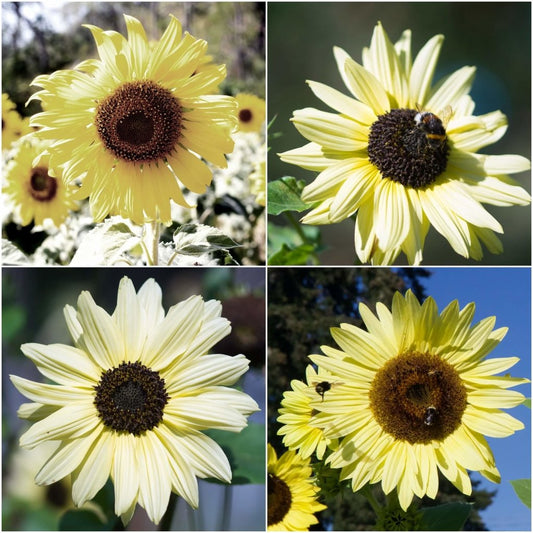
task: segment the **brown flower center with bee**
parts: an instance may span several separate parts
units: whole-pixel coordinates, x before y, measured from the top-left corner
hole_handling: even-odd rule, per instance
[[[389,112],[380,116],[371,126],[369,135],[368,152],[369,160],[380,171],[383,178],[388,178],[405,186],[417,189],[431,185],[446,169],[450,147],[444,126],[440,118],[432,113],[403,109],[393,109]]]
[[[56,178],[52,177],[48,174],[48,168],[44,167],[36,167],[31,169],[31,174],[28,187],[30,195],[36,200],[40,202],[48,202],[55,198],[57,191],[57,182]]]
[[[370,408],[376,420],[384,430],[398,440],[404,440],[412,444],[419,443],[428,443],[434,440],[443,440],[460,426],[462,417],[467,405],[467,393],[460,377],[454,367],[437,355],[414,352],[409,352],[397,356],[388,361],[376,374],[372,383],[370,393]]]
[[[268,473],[268,526],[272,526],[281,522],[290,510],[292,501],[291,491],[285,482],[274,474]]]
[[[182,132],[182,106],[169,90],[150,80],[137,81],[126,82],[116,88],[114,92],[98,104],[95,121],[98,134],[104,145],[117,158],[128,162],[145,163],[155,162],[166,157],[174,150]]]

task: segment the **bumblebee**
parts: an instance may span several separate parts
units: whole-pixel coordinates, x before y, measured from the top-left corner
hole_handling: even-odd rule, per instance
[[[446,140],[446,133],[444,125],[441,119],[436,115],[430,112],[419,112],[415,115],[414,119],[416,127],[423,132],[428,142],[432,146],[441,146]]]
[[[323,401],[325,392],[329,391],[331,388],[332,384],[326,381],[321,381],[323,382],[316,383],[315,386],[315,390],[317,394],[318,394],[322,397],[322,401]]]
[[[437,414],[437,409],[433,406],[428,406],[424,414],[423,421],[425,425],[429,426],[434,425]]]

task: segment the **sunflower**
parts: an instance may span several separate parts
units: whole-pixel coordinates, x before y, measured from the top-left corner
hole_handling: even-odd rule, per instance
[[[274,448],[268,443],[268,531],[306,531],[311,525],[319,523],[314,514],[326,508],[326,506],[315,501],[320,489],[311,481],[312,470],[309,459],[302,459],[293,451],[287,451],[278,459]]]
[[[315,180],[304,188],[301,200],[317,204],[301,221],[308,224],[332,224],[355,215],[355,249],[361,263],[390,264],[403,251],[412,265],[422,262],[425,238],[431,225],[446,238],[456,253],[479,260],[482,256],[481,242],[492,253],[501,253],[502,245],[495,233],[503,233],[502,225],[481,205],[485,203],[499,206],[526,205],[530,203],[530,195],[507,175],[530,169],[530,161],[518,155],[482,155],[477,151],[499,140],[507,129],[507,118],[499,111],[473,116],[474,103],[469,95],[475,72],[473,67],[463,67],[433,85],[432,81],[444,36],[437,35],[428,41],[412,62],[411,57],[411,33],[407,29],[396,44],[392,44],[382,26],[378,22],[369,47],[364,49],[362,65],[356,62],[342,48],[334,47],[334,54],[340,74],[351,96],[314,81],[307,82],[314,94],[337,113],[308,108],[295,111],[292,120],[300,133],[311,142],[302,147],[279,154],[282,160],[319,173]]]
[[[220,167],[226,167],[225,155],[233,150],[232,132],[236,125],[236,102],[232,97],[212,94],[225,76],[225,65],[205,66],[207,42],[182,33],[180,22],[171,15],[169,25],[157,44],[150,46],[141,23],[133,17],[124,15],[128,33],[127,41],[121,34],[87,25],[95,39],[100,59],[84,61],[75,68],[37,77],[32,84],[43,88],[31,97],[41,101],[44,111],[33,116],[30,124],[41,127],[38,136],[55,140],[50,148],[50,164],[54,167],[65,166],[63,179],[68,183],[78,178],[83,178],[79,197],[89,197],[92,215],[99,222],[109,214],[120,215],[137,223],[159,220],[169,224],[171,219],[169,198],[184,207],[191,207],[185,200],[180,183],[195,193],[204,193],[212,178],[212,171],[203,159]]]
[[[42,466],[35,479],[37,484],[50,484],[72,473],[72,498],[77,506],[93,498],[111,475],[115,490],[115,511],[126,524],[130,519],[137,503],[145,508],[151,520],[158,524],[167,507],[171,491],[181,496],[193,507],[198,507],[198,478],[212,477],[230,483],[232,470],[222,449],[201,431],[210,428],[238,432],[247,425],[247,415],[257,410],[257,404],[246,394],[230,387],[247,371],[249,360],[242,355],[207,354],[208,350],[231,330],[229,322],[221,317],[221,304],[216,301],[205,301],[199,296],[194,296],[172,307],[166,315],[161,303],[162,291],[154,280],[147,280],[137,294],[129,278],[123,278],[119,287],[116,308],[112,316],[96,304],[88,292],[82,292],[78,299],[78,311],[67,304],[64,316],[76,346],[25,344],[20,348],[36,365],[42,374],[57,384],[42,384],[12,375],[11,380],[19,391],[33,402],[20,406],[19,415],[33,424],[20,438],[21,447],[32,448],[46,441],[58,441],[60,445],[54,455]]]
[[[57,228],[64,222],[70,211],[78,210],[79,204],[74,200],[75,188],[71,185],[65,185],[49,166],[49,155],[38,156],[46,150],[50,143],[38,140],[34,134],[28,134],[17,143],[12,157],[6,167],[3,191],[10,199],[14,205],[15,217],[23,226],[29,225],[33,220],[36,225],[42,225],[46,219],[51,219]]]
[[[520,359],[515,357],[486,359],[486,355],[504,338],[508,328],[494,329],[495,317],[488,317],[471,326],[476,304],[470,303],[461,310],[457,301],[453,301],[439,314],[435,301],[429,297],[421,304],[409,290],[405,296],[395,293],[391,312],[381,303],[376,304],[377,318],[363,303],[358,307],[367,330],[347,324],[332,329],[332,335],[341,349],[322,346],[323,355],[311,355],[310,359],[322,370],[329,372],[338,383],[320,400],[311,403],[316,413],[312,424],[324,430],[325,437],[339,439],[339,446],[326,458],[332,468],[341,469],[340,479],[350,479],[353,492],[368,484],[380,483],[386,495],[396,487],[401,508],[407,510],[414,496],[435,498],[438,490],[438,470],[465,494],[471,494],[471,482],[466,470],[476,471],[496,484],[501,480],[493,455],[485,437],[506,437],[525,427],[521,422],[500,409],[518,406],[525,399],[522,394],[507,389],[530,380],[494,375],[508,369]]]
[[[283,444],[291,450],[297,449],[300,456],[304,459],[308,458],[315,452],[318,459],[322,459],[328,442],[324,436],[323,430],[310,425],[314,410],[311,403],[319,393],[323,400],[325,392],[323,384],[329,384],[329,374],[324,375],[323,371],[319,376],[311,364],[306,367],[306,382],[291,380],[291,391],[285,391],[279,412],[278,422],[283,424],[277,434],[284,435]]]
[[[8,94],[2,93],[2,149],[8,149],[12,143],[22,136],[32,131],[31,130],[27,119],[23,119],[16,110],[16,106],[10,99]]]
[[[260,132],[264,122],[266,113],[265,108],[265,101],[255,95],[246,93],[241,93],[236,95],[236,99],[238,104],[238,129],[242,132]]]

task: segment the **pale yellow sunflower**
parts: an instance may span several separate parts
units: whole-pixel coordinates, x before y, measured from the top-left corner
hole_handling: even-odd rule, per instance
[[[484,203],[498,206],[529,205],[531,197],[510,175],[530,169],[530,161],[520,155],[482,155],[479,150],[499,140],[507,130],[507,118],[500,111],[474,116],[474,102],[469,95],[476,68],[465,66],[436,82],[432,82],[443,40],[443,35],[436,35],[427,42],[413,61],[411,54],[411,33],[408,29],[394,45],[381,25],[377,23],[369,48],[363,49],[362,64],[355,61],[342,48],[334,47],[334,54],[338,69],[350,96],[321,83],[307,81],[313,93],[336,112],[307,108],[295,111],[292,120],[299,132],[310,142],[302,147],[279,154],[282,160],[319,173],[315,180],[304,188],[301,200],[317,204],[301,221],[308,224],[332,224],[355,215],[355,250],[362,263],[391,264],[402,251],[412,265],[422,262],[424,244],[430,225],[446,238],[455,252],[467,258],[482,259],[482,242],[491,253],[500,253],[503,245],[494,233],[504,233],[501,224],[483,207]]]
[[[22,118],[16,110],[16,106],[10,99],[8,94],[2,92],[2,149],[8,149],[12,143],[24,135],[31,132],[28,119]]]
[[[353,492],[368,484],[380,483],[386,495],[396,488],[401,507],[406,511],[414,496],[435,498],[439,487],[438,476],[439,471],[463,493],[470,494],[472,489],[467,470],[476,471],[491,481],[499,483],[500,475],[486,437],[506,437],[523,428],[525,424],[501,410],[521,405],[525,397],[510,388],[530,380],[494,374],[506,371],[518,361],[517,357],[485,359],[487,355],[504,337],[508,328],[494,329],[495,317],[488,317],[471,326],[476,304],[471,303],[460,309],[457,300],[453,301],[439,314],[435,301],[428,297],[421,305],[410,290],[403,297],[399,292],[394,295],[391,311],[379,302],[376,306],[377,317],[362,303],[358,308],[367,330],[346,323],[330,331],[341,350],[322,346],[323,355],[311,355],[310,359],[320,368],[330,373],[337,384],[322,398],[311,402],[315,413],[313,424],[323,430],[326,437],[339,439],[338,447],[326,458],[331,467],[341,469],[340,480],[350,479]]]
[[[42,225],[46,219],[51,219],[55,226],[59,227],[65,220],[71,211],[75,211],[79,208],[79,204],[74,198],[77,188],[71,184],[66,184],[60,179],[61,175],[59,169],[55,172],[49,165],[49,156],[45,154],[39,157],[46,149],[50,145],[50,141],[41,141],[32,133],[21,138],[15,146],[12,159],[6,165],[3,187],[2,189],[13,205],[15,221],[25,226],[33,222],[37,225]]]
[[[219,167],[226,167],[225,155],[233,150],[232,132],[236,126],[236,102],[234,98],[213,93],[225,76],[225,65],[205,66],[207,42],[182,32],[181,23],[171,15],[169,25],[158,42],[150,47],[142,24],[135,18],[124,14],[129,39],[114,31],[105,31],[95,26],[87,25],[94,37],[100,58],[86,60],[73,69],[37,77],[32,84],[43,88],[31,97],[41,102],[44,111],[33,116],[30,123],[41,128],[38,135],[54,141],[49,149],[51,166],[65,166],[63,179],[68,183],[81,177],[80,197],[89,197],[92,215],[97,222],[109,214],[120,215],[137,223],[159,220],[168,224],[171,220],[170,199],[184,207],[191,207],[184,198],[181,184],[194,193],[203,193],[211,182],[212,171],[203,159]]]
[[[269,531],[307,531],[311,525],[319,523],[315,514],[327,507],[316,501],[319,494],[319,489],[314,483],[309,459],[303,459],[293,451],[287,451],[278,459],[275,449],[268,443],[268,522],[267,527]]]
[[[266,112],[265,107],[265,100],[255,95],[247,93],[240,93],[235,96],[238,104],[238,129],[242,132],[260,132],[263,126]]]
[[[291,385],[292,390],[284,392],[279,412],[278,421],[282,426],[278,432],[279,435],[283,435],[283,444],[290,450],[298,450],[298,454],[305,460],[315,452],[318,459],[323,458],[328,442],[322,429],[310,425],[314,412],[311,402],[319,395],[323,398],[330,388],[331,377],[329,373],[322,372],[319,376],[311,364],[306,367],[306,381],[292,380]]]
[[[35,483],[46,485],[72,474],[72,500],[78,506],[93,498],[111,476],[115,491],[115,512],[126,523],[130,520],[137,503],[144,507],[151,521],[158,523],[166,510],[172,490],[195,508],[199,502],[197,478],[215,478],[229,484],[232,477],[230,465],[220,446],[201,431],[211,428],[239,433],[247,424],[247,416],[258,409],[256,402],[246,394],[230,387],[248,370],[249,360],[243,355],[208,354],[211,347],[230,332],[230,323],[221,316],[221,302],[194,296],[171,307],[166,315],[161,303],[163,291],[153,279],[146,281],[138,292],[128,278],[123,278],[119,286],[116,309],[111,315],[96,304],[88,291],[78,297],[78,310],[68,305],[64,309],[67,325],[74,342],[74,347],[61,344],[23,344],[22,351],[52,383],[38,383],[16,376],[10,378],[18,390],[32,401],[21,406],[18,415],[33,424],[20,438],[21,447],[31,448],[48,441],[60,442],[58,448],[36,475]]]

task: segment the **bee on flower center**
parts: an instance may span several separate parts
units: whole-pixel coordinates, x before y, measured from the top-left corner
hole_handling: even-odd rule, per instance
[[[437,414],[437,409],[433,406],[428,406],[426,410],[423,419],[424,424],[428,426],[434,425]]]

